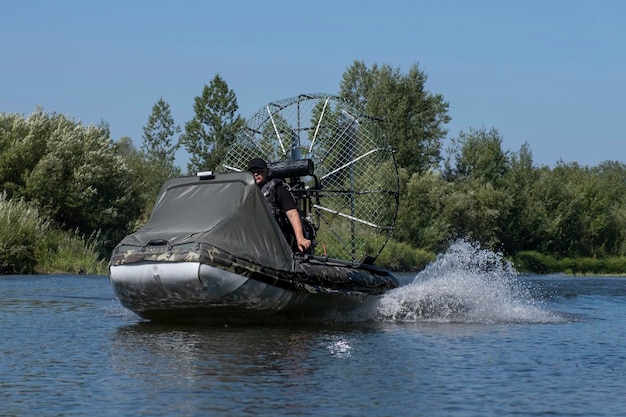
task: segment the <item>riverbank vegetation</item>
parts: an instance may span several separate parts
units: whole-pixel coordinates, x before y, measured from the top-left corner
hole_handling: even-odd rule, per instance
[[[106,274],[107,268],[107,262],[98,252],[96,248],[99,237],[97,233],[88,238],[69,231],[61,230],[40,214],[36,206],[21,200],[7,200],[4,192],[0,197],[0,274],[66,273],[79,274]]]
[[[400,205],[395,232],[376,262],[393,270],[420,270],[458,238],[468,239],[503,254],[520,271],[544,273],[563,272],[574,274],[626,274],[626,164],[609,160],[592,167],[556,160],[554,166],[538,166],[527,143],[516,151],[503,148],[504,139],[496,128],[469,128],[453,138],[447,138],[448,105],[443,96],[426,90],[427,75],[414,64],[406,74],[385,65],[368,67],[356,61],[345,72],[339,86],[339,95],[362,107],[366,113],[382,119],[382,125],[395,150],[400,173]],[[107,261],[115,243],[147,221],[160,186],[169,178],[203,169],[213,169],[245,121],[238,113],[236,95],[218,74],[194,100],[194,117],[181,128],[173,121],[169,105],[161,98],[155,104],[144,128],[140,148],[129,137],[111,138],[107,123],[87,127],[67,116],[36,109],[30,116],[0,112],[0,274],[61,272],[106,274]],[[190,156],[186,171],[175,165],[174,153],[182,146]],[[449,147],[443,150],[443,140],[448,139]]]

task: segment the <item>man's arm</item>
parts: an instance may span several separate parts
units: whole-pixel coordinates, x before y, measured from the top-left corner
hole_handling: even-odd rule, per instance
[[[298,209],[291,209],[285,213],[292,226],[296,239],[298,247],[302,253],[309,249],[311,245],[311,241],[308,239],[306,239],[303,233],[303,228],[299,214]]]

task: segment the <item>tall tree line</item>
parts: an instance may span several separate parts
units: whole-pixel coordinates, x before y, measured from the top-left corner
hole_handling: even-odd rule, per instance
[[[401,200],[394,240],[433,252],[444,250],[455,238],[466,237],[508,254],[536,251],[558,257],[626,256],[626,165],[617,161],[607,161],[595,167],[557,161],[554,168],[534,165],[531,148],[526,144],[516,151],[503,149],[504,139],[495,128],[469,129],[451,140],[452,146],[444,154],[441,141],[447,136],[448,104],[442,95],[428,92],[426,74],[415,64],[405,73],[387,65],[367,67],[363,62],[355,61],[345,72],[339,86],[340,96],[362,107],[367,114],[381,119],[382,126],[394,149],[400,170]],[[238,131],[246,122],[238,112],[236,96],[221,76],[216,75],[193,101],[194,116],[180,128],[173,119],[170,107],[162,97],[155,103],[144,127],[141,146],[137,148],[128,136],[112,141],[107,125],[85,126],[61,115],[45,113],[39,108],[29,117],[0,113],[0,187],[6,198],[25,199],[38,205],[45,216],[63,227],[87,234],[100,231],[104,237],[103,248],[110,249],[116,240],[146,221],[162,182],[184,173],[175,164],[175,152],[182,147],[190,154],[187,173],[218,167]]]

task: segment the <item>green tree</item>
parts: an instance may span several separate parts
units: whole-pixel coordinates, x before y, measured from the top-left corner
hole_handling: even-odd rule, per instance
[[[598,187],[599,195],[603,197],[604,208],[601,211],[603,217],[597,216],[593,224],[593,228],[599,236],[603,237],[602,248],[609,255],[618,256],[622,256],[626,255],[626,224],[624,220],[626,219],[626,164],[616,161],[605,161],[592,169],[593,173],[598,177],[599,182]]]
[[[542,170],[547,170],[547,166],[540,170],[534,166],[533,157],[529,144],[525,143],[521,146],[519,151],[511,153],[509,167],[504,176],[500,186],[513,201],[509,210],[509,216],[503,221],[501,239],[503,243],[503,250],[508,253],[515,253],[521,251],[533,250],[537,248],[545,237],[542,233],[548,218],[546,208],[533,193]]]
[[[138,200],[133,192],[128,171],[123,159],[115,154],[112,142],[109,138],[106,126],[83,126],[64,117],[53,116],[50,120],[56,127],[47,138],[47,151],[38,161],[30,173],[26,176],[24,194],[28,200],[37,202],[41,212],[66,230],[76,230],[87,237],[100,230],[105,250],[109,249],[122,237],[139,214]]]
[[[149,161],[157,161],[168,171],[165,176],[167,179],[174,170],[175,152],[178,147],[178,143],[174,142],[175,136],[181,132],[180,126],[176,125],[171,114],[170,106],[161,97],[153,106],[147,123],[143,128],[143,142],[141,148],[145,158]]]
[[[0,114],[0,186],[9,199],[23,197],[26,178],[47,151],[48,139],[55,130],[73,122],[62,115],[45,113],[41,107],[37,107],[35,111],[26,118],[19,114]]]
[[[124,136],[114,143],[113,148],[114,153],[123,160],[130,180],[129,181],[132,192],[136,197],[135,204],[143,209],[136,221],[134,229],[144,224],[149,218],[152,210],[159,190],[162,184],[158,184],[158,181],[165,177],[164,173],[169,171],[158,166],[158,160],[148,161],[144,153],[136,147],[130,137]]]
[[[147,123],[143,128],[143,140],[141,148],[141,157],[142,163],[134,164],[137,179],[141,185],[139,192],[144,203],[144,209],[143,220],[147,220],[152,209],[156,198],[161,187],[167,180],[181,175],[180,169],[175,166],[175,152],[179,146],[175,138],[181,131],[180,127],[176,125],[172,116],[169,104],[168,105],[161,97],[158,102],[154,104]]]
[[[180,137],[180,142],[190,154],[190,161],[187,166],[189,172],[204,170],[218,170],[226,154],[228,147],[235,141],[237,132],[244,124],[244,120],[236,114],[238,107],[235,94],[220,76],[216,75],[208,86],[204,86],[201,96],[195,97],[194,107],[195,117],[185,125],[185,133]]]
[[[404,198],[399,208],[397,223],[394,235],[396,239],[409,243],[413,246],[435,252],[443,250],[452,237],[449,219],[442,216],[444,210],[453,187],[452,183],[445,180],[438,172],[432,171],[420,173],[414,173],[407,182],[406,177],[406,170],[401,170],[401,187]]]
[[[541,224],[541,228],[536,232],[541,237],[537,251],[554,256],[558,258],[582,256],[589,256],[593,253],[596,246],[589,243],[590,222],[593,216],[597,215],[596,208],[592,208],[589,204],[595,200],[597,196],[595,180],[590,173],[589,169],[576,163],[565,163],[560,160],[552,170],[545,168],[539,171],[539,177],[530,193],[538,202],[537,206],[542,213],[544,220]]]
[[[448,105],[442,95],[429,93],[425,87],[427,76],[416,64],[410,67],[408,74],[402,74],[399,69],[394,69],[387,65],[379,66],[374,64],[369,70],[363,62],[356,61],[344,72],[340,87],[340,97],[362,107],[367,114],[383,119],[385,132],[397,154],[397,161],[400,166],[408,169],[409,173],[422,172],[438,166],[441,161],[441,141],[448,132],[443,126],[449,122]]]
[[[449,155],[455,159],[454,166],[450,160],[450,156],[446,161],[445,176],[451,179],[457,179],[472,178],[477,179],[495,184],[504,176],[509,168],[509,160],[508,153],[502,149],[502,137],[495,128],[488,131],[484,128],[478,130],[470,128],[469,133],[460,132],[458,138],[452,139],[452,144]]]
[[[580,166],[576,163],[567,164],[559,162],[553,171],[553,183],[556,194],[552,201],[556,202],[553,229],[556,233],[555,240],[556,256],[584,257],[601,257],[618,254],[620,245],[617,241],[620,237],[619,224],[616,220],[620,207],[623,211],[621,203],[626,191],[626,181],[624,164],[607,162],[595,167]]]
[[[450,226],[450,234],[455,238],[470,238],[493,250],[501,250],[501,226],[503,222],[509,215],[509,211],[512,204],[510,196],[504,191],[490,183],[476,178],[468,178],[453,182],[452,192],[448,196],[444,203],[441,215]]]
[[[490,183],[474,178],[467,178],[449,181],[437,172],[414,173],[407,185],[407,193],[404,204],[400,208],[397,237],[420,248],[432,251],[443,251],[451,241],[458,238],[469,238],[493,249],[500,249],[501,239],[501,222],[508,216],[511,205],[511,198],[503,191],[496,188]]]

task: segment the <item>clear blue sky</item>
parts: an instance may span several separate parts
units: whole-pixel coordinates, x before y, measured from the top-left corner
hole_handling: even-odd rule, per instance
[[[299,1],[145,1],[26,0],[1,2],[0,37],[3,41],[0,68],[0,112],[31,114],[39,104],[45,111],[65,114],[84,124],[109,123],[113,140],[129,135],[138,146],[153,105],[162,97],[170,106],[176,123],[182,126],[193,117],[193,101],[218,73],[236,93],[241,116],[248,117],[267,103],[306,93],[337,93],[343,73],[356,59],[369,66],[387,64],[406,74],[413,63],[428,75],[427,90],[444,96],[450,105],[449,138],[472,128],[495,128],[502,134],[504,150],[517,151],[524,142],[529,142],[536,164],[553,166],[560,159],[592,166],[606,160],[626,161],[626,2],[615,0],[570,0],[484,1],[480,0],[402,1],[337,0]],[[179,163],[183,168],[187,161],[179,156]]]

